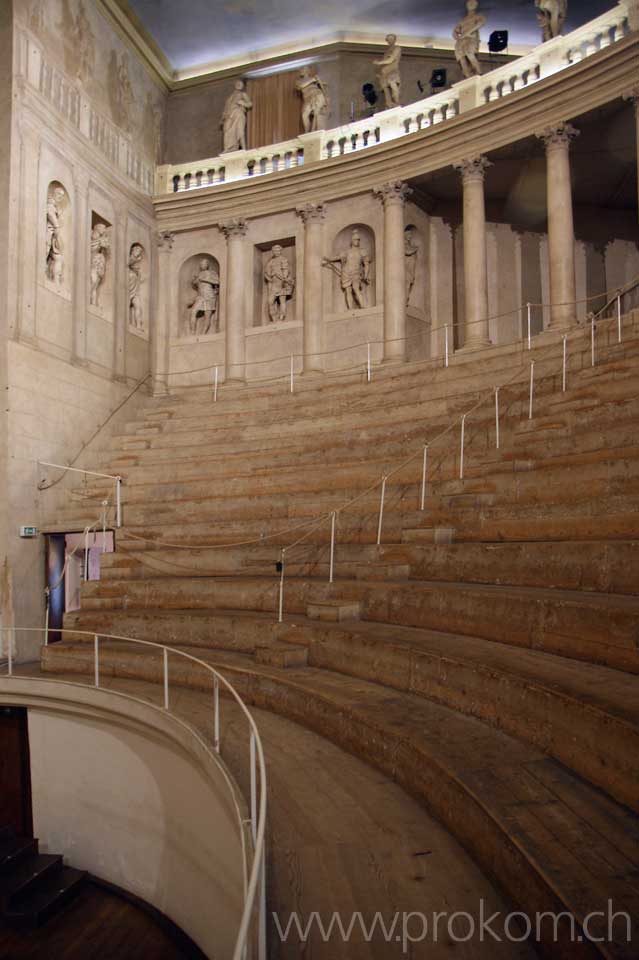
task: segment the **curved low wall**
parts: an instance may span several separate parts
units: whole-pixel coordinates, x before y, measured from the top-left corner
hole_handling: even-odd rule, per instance
[[[151,706],[117,694],[64,682],[1,678],[0,703],[28,707],[34,830],[44,852],[63,853],[68,862],[143,898],[182,928],[209,957],[230,959],[241,920],[246,872],[245,852],[249,844],[241,822],[248,817],[240,792],[221,761],[181,722]]]

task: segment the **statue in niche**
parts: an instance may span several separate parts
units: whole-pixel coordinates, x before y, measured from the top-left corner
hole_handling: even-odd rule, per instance
[[[480,45],[480,29],[486,24],[486,17],[476,12],[479,5],[478,0],[467,0],[466,4],[467,14],[454,28],[453,35],[455,42],[455,56],[461,68],[465,78],[481,75],[481,67],[477,57]]]
[[[388,48],[383,58],[372,62],[378,67],[377,80],[384,94],[386,109],[400,105],[401,84],[400,69],[401,47],[397,45],[397,36],[389,33],[386,38]]]
[[[90,289],[90,305],[100,307],[99,294],[106,272],[107,258],[110,247],[110,238],[107,224],[98,221],[93,228],[91,235]]]
[[[406,306],[408,306],[415,281],[416,274],[417,256],[419,248],[414,242],[414,234],[413,230],[406,230],[404,236],[405,271],[406,289]]]
[[[332,258],[323,258],[323,265],[330,267],[339,276],[341,289],[343,290],[347,309],[350,310],[358,308],[363,309],[366,305],[366,287],[370,282],[370,274],[371,258],[369,254],[361,249],[361,239],[358,231],[353,229],[349,249],[344,253]]]
[[[544,42],[560,35],[567,17],[567,0],[535,0],[535,5],[538,10],[537,18],[542,28],[542,34]]]
[[[330,106],[327,86],[316,74],[311,74],[310,68],[306,66],[301,69],[296,87],[302,98],[302,125],[305,133],[325,129]]]
[[[245,82],[237,79],[234,84],[234,90],[226,100],[222,117],[223,139],[223,152],[229,152],[246,148],[246,138],[247,112],[253,105],[245,90]]]
[[[267,288],[267,300],[269,322],[285,321],[286,317],[287,302],[293,295],[295,283],[291,275],[291,269],[289,261],[282,253],[282,246],[276,243],[271,250],[272,257],[268,260],[264,269],[264,278]]]
[[[64,261],[63,244],[61,234],[63,218],[63,208],[66,198],[66,192],[61,185],[55,185],[49,188],[47,203],[46,226],[47,230],[46,239],[46,274],[49,280],[54,283],[57,288],[61,289],[63,280],[64,268]]]
[[[214,331],[218,332],[218,318],[217,314],[220,280],[217,271],[213,268],[208,258],[202,258],[199,262],[199,271],[193,275],[191,283],[196,295],[186,304],[189,309],[188,326],[188,332],[192,335],[204,335],[210,332],[214,317],[215,323]]]
[[[134,243],[130,250],[128,265],[129,322],[131,327],[137,330],[144,330],[144,322],[141,292],[141,286],[144,279],[142,271],[142,266],[144,255],[144,249],[140,244]]]

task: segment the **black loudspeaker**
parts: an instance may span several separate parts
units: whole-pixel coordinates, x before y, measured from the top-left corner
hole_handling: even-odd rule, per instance
[[[507,30],[498,30],[491,33],[488,42],[488,48],[491,53],[498,53],[504,51],[508,46],[509,36]]]
[[[377,100],[377,94],[374,85],[371,83],[365,83],[362,88],[362,95],[365,101],[371,106],[375,104]]]
[[[443,68],[438,68],[440,69],[433,70],[430,83],[433,90],[446,87],[447,83],[447,71]]]

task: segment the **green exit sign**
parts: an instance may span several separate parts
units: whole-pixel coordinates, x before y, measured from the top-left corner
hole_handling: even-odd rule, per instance
[[[37,527],[33,526],[20,526],[20,538],[33,538],[37,537],[39,532]]]

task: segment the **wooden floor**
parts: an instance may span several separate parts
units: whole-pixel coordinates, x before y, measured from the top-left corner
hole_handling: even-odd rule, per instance
[[[79,896],[40,929],[20,931],[0,928],[0,960],[94,960],[186,960],[194,957],[194,953],[177,945],[146,912],[119,896],[89,882],[85,884]]]
[[[261,710],[253,710],[265,748],[269,783],[268,862],[269,960],[432,960],[530,960],[536,954],[525,944],[452,940],[443,921],[435,943],[431,931],[423,942],[409,945],[406,953],[401,942],[401,916],[390,941],[378,929],[368,943],[357,923],[347,943],[336,932],[324,943],[316,926],[306,943],[293,931],[284,943],[272,915],[277,914],[283,929],[295,910],[304,924],[315,910],[327,925],[338,910],[346,926],[357,911],[368,924],[378,911],[390,927],[395,914],[423,913],[429,920],[435,912],[466,911],[478,921],[482,902],[484,915],[509,912],[505,902],[453,837],[413,799],[386,777],[325,739],[277,715]],[[222,702],[222,755],[244,791],[248,791],[249,749],[246,723],[236,706],[225,698]],[[212,732],[211,697],[185,688],[171,691],[171,708],[210,739]],[[160,703],[161,688],[143,682],[104,677],[104,685]],[[142,960],[165,955],[140,951],[135,955]],[[464,934],[463,920],[455,932]],[[419,932],[419,921],[409,929]],[[126,960],[127,954],[117,954],[118,960]]]

